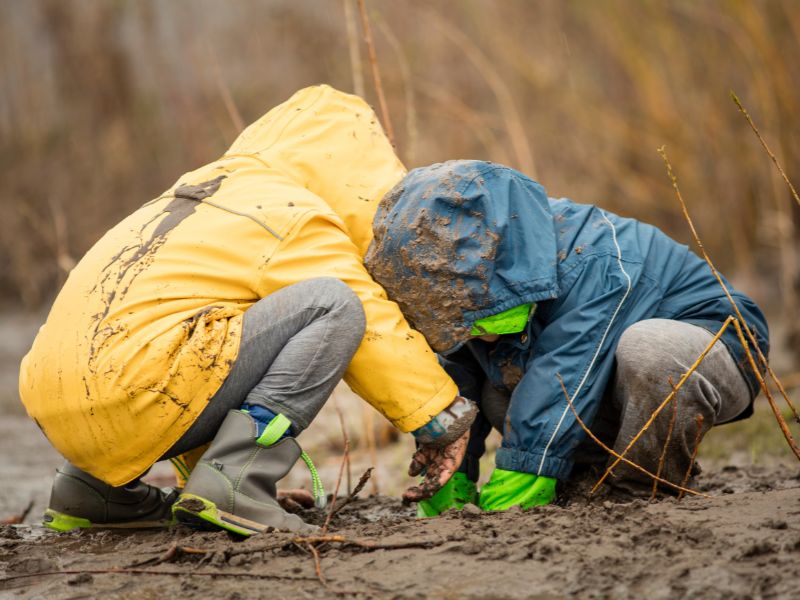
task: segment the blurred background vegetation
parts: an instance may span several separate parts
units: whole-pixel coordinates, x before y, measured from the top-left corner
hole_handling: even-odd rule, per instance
[[[700,234],[717,265],[767,310],[773,330],[773,363],[791,386],[800,384],[794,365],[800,351],[796,327],[798,281],[797,228],[800,212],[728,93],[735,89],[792,179],[800,181],[800,4],[799,0],[365,0],[399,154],[409,168],[455,158],[478,158],[510,164],[543,183],[552,196],[565,196],[654,223],[681,242],[691,241],[656,148],[665,144]],[[115,222],[171,185],[183,173],[220,156],[242,128],[301,87],[323,82],[364,96],[378,106],[356,0],[3,0],[0,4],[0,370],[0,409],[16,406],[16,367],[46,309],[75,261]],[[702,452],[711,459],[746,453],[749,460],[789,452],[763,401],[754,419],[713,431]],[[408,440],[376,462],[374,448],[395,439],[368,410],[361,424],[348,420],[359,467],[380,462],[395,478],[411,452]],[[345,390],[338,391],[320,423],[318,446],[331,448],[329,469],[335,474],[342,445],[335,404],[349,414],[361,404]]]

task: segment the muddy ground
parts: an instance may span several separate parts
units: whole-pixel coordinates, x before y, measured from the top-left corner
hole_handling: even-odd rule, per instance
[[[117,598],[128,600],[173,597],[244,599],[255,598],[526,598],[544,600],[563,598],[796,598],[800,569],[800,471],[762,400],[753,419],[712,430],[700,449],[705,470],[697,483],[711,497],[627,502],[604,496],[587,499],[585,486],[575,485],[562,494],[561,505],[501,514],[481,514],[475,509],[427,520],[415,520],[412,509],[401,505],[397,497],[409,480],[401,476],[413,446],[406,435],[370,456],[359,437],[362,428],[362,403],[340,390],[300,441],[314,456],[325,484],[331,489],[339,471],[342,441],[334,405],[341,406],[350,432],[353,483],[368,464],[378,464],[377,476],[366,487],[364,494],[378,488],[387,496],[373,496],[350,504],[332,520],[329,532],[344,541],[315,542],[325,583],[320,582],[309,546],[287,534],[267,534],[243,541],[221,533],[201,533],[179,527],[166,531],[84,531],[57,535],[38,526],[47,503],[53,470],[62,460],[22,411],[15,394],[16,368],[38,325],[37,319],[0,316],[0,498],[0,520],[31,507],[22,524],[0,526],[0,598],[48,599]],[[173,478],[169,466],[161,463],[150,472],[151,481],[167,486]],[[297,467],[284,482],[290,487],[308,485],[308,473]],[[305,511],[304,518],[320,523],[325,516],[321,512]],[[487,456],[484,477],[492,460]]]
[[[573,490],[565,505],[485,515],[473,507],[435,519],[419,520],[396,499],[378,495],[351,503],[333,519],[329,533],[363,546],[335,541],[317,544],[324,584],[319,580],[308,545],[287,534],[265,534],[242,541],[223,533],[194,532],[179,526],[167,531],[82,531],[64,534],[49,533],[34,525],[4,526],[0,531],[0,597],[66,599],[103,597],[133,599],[176,597],[189,593],[192,598],[320,598],[336,596],[374,598],[680,598],[796,598],[800,563],[800,476],[794,467],[726,467],[701,476],[700,488],[713,497],[624,502],[601,497],[587,500],[582,490]],[[305,518],[321,523],[323,512],[304,511]]]

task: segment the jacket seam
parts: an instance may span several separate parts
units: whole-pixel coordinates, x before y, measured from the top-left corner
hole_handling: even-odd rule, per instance
[[[313,217],[319,215],[324,215],[324,213],[318,209],[314,208],[309,208],[294,216],[287,226],[285,235],[274,248],[271,253],[263,256],[265,260],[257,272],[258,276],[255,282],[255,289],[261,289],[263,281],[266,276],[269,262],[280,252],[284,250],[294,238],[299,230],[304,225]]]

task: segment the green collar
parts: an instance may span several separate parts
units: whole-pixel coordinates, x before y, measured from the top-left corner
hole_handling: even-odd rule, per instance
[[[475,321],[470,331],[471,335],[476,336],[496,334],[500,335],[518,333],[524,330],[530,317],[534,312],[536,307],[536,303],[529,303],[518,306],[495,315],[483,318]]]

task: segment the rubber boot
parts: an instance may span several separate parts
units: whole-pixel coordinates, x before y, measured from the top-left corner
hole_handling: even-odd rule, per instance
[[[276,482],[286,475],[301,455],[301,448],[293,437],[280,438],[280,433],[269,440],[263,435],[256,439],[257,429],[255,422],[248,414],[239,410],[230,410],[210,446],[192,472],[182,493],[172,509],[178,522],[200,529],[213,529],[220,528],[245,536],[273,530],[307,533],[318,531],[317,527],[306,523],[296,515],[285,512],[277,500]]]
[[[68,531],[78,528],[100,527],[107,528],[135,528],[164,527],[172,524],[171,507],[179,494],[171,488],[160,489],[137,480],[120,487],[113,487],[66,462],[56,472],[48,508],[45,512],[43,523],[46,527],[59,531]]]

